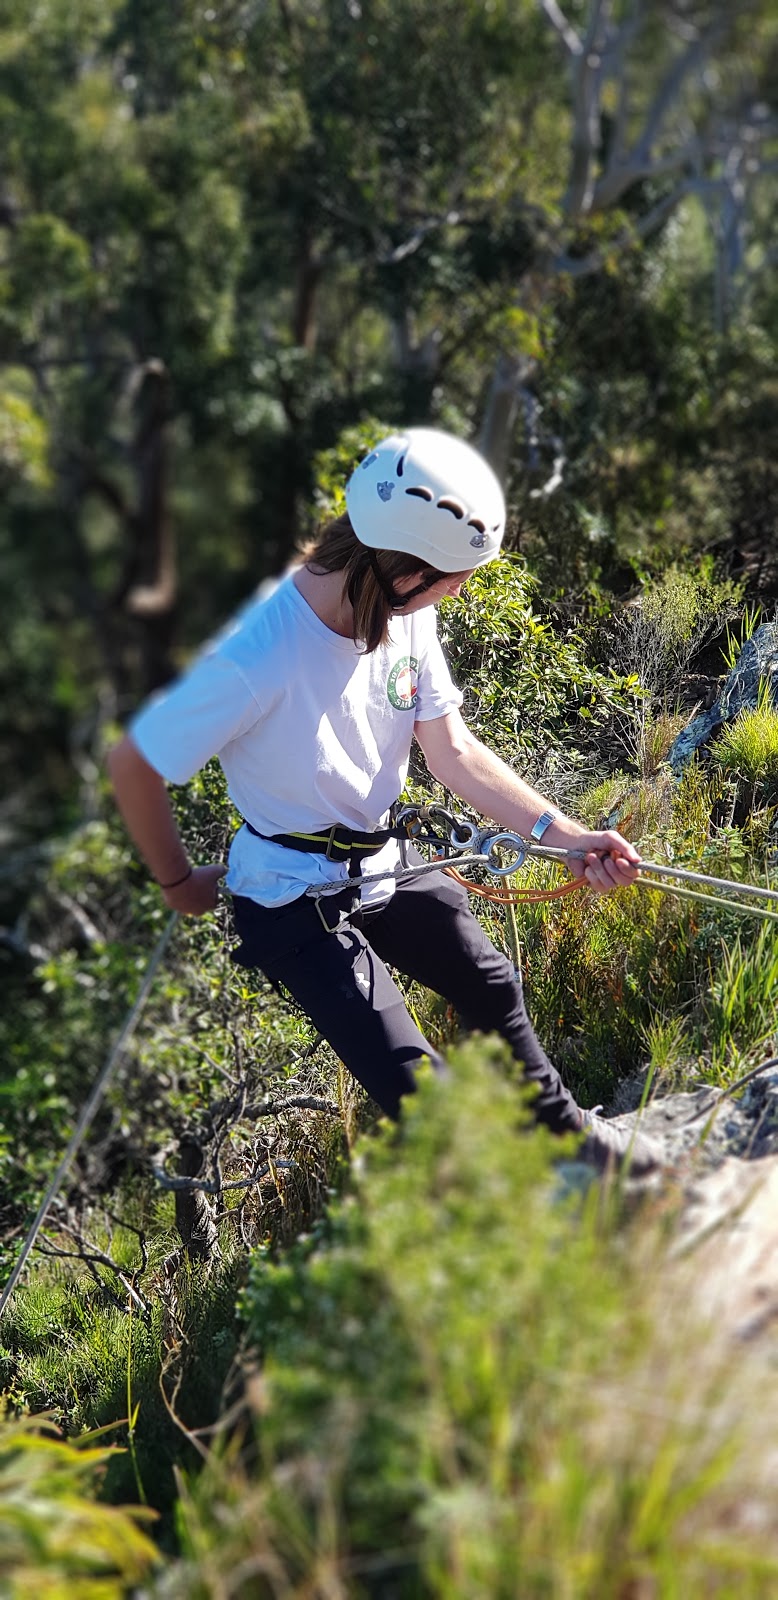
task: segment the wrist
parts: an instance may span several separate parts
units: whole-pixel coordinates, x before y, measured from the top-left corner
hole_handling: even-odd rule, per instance
[[[581,824],[559,812],[554,812],[548,826],[543,828],[542,841],[545,845],[555,848],[568,848],[573,847],[586,830]],[[536,837],[532,842],[539,842]]]
[[[193,874],[193,868],[190,863],[184,872],[173,879],[169,881],[164,881],[156,880],[160,888],[165,892],[175,889],[181,886],[189,880]]]
[[[552,809],[545,809],[538,817],[532,826],[527,836],[532,843],[539,844],[543,839],[557,820],[557,813]]]

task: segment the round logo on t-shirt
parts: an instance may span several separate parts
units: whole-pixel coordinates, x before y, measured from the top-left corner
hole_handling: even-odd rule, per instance
[[[387,682],[387,694],[392,705],[397,709],[408,710],[415,706],[417,698],[418,662],[415,657],[406,656],[399,659],[391,669]]]

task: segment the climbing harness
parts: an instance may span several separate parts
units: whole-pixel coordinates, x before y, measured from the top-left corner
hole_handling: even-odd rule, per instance
[[[332,895],[390,878],[399,884],[436,870],[443,870],[465,885],[469,891],[496,904],[511,905],[548,901],[589,887],[582,876],[545,889],[482,885],[464,874],[479,867],[501,881],[519,872],[529,859],[547,860],[563,866],[570,861],[582,861],[588,852],[536,843],[503,826],[480,825],[438,804],[403,806],[397,813],[392,827],[381,831],[382,844],[391,836],[415,844],[431,844],[436,853],[432,860],[412,865],[405,864],[364,876],[358,873],[331,884],[309,888],[306,893],[318,903]],[[696,872],[669,864],[641,860],[635,885],[740,914],[778,922],[778,913],[755,903],[760,900],[778,905],[778,891]],[[336,932],[349,915],[344,913],[337,924],[327,930]],[[328,839],[326,832],[305,838]],[[504,851],[511,852],[507,860],[501,859]],[[325,848],[322,844],[302,848]]]
[[[244,819],[246,827],[254,836],[298,851],[324,854],[326,859],[345,860],[348,855],[378,852],[390,838],[406,840],[411,834],[425,842],[445,844],[454,841],[456,848],[464,848],[475,832],[475,825],[457,817],[446,807],[436,804],[425,806],[403,806],[388,825],[369,832],[361,832],[343,824],[334,824],[328,828],[312,832],[292,832],[270,835],[263,834],[249,821]],[[422,819],[429,827],[425,835],[420,831]],[[445,828],[446,832],[435,831],[436,824]]]

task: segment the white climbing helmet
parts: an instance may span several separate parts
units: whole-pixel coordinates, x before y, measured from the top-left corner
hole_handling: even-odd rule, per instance
[[[356,538],[368,548],[406,552],[442,572],[464,571],[489,562],[499,554],[505,526],[505,504],[502,489],[493,469],[475,449],[458,438],[436,429],[415,428],[383,438],[355,469],[345,488],[347,509]]]

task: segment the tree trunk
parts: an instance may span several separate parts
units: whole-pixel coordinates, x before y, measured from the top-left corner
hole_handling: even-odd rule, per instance
[[[505,482],[509,465],[511,445],[515,428],[522,387],[528,378],[533,364],[522,358],[502,352],[498,359],[487,398],[483,422],[478,440],[478,448],[490,463],[501,482]]]
[[[185,1250],[192,1260],[219,1259],[218,1233],[214,1219],[212,1206],[205,1194],[199,1191],[175,1191],[175,1209],[176,1223]],[[179,1169],[181,1176],[196,1177],[200,1175],[203,1163],[203,1154],[201,1146],[191,1135],[185,1135],[179,1143]]]
[[[174,674],[171,656],[177,586],[174,537],[168,509],[168,439],[170,420],[170,385],[167,370],[161,362],[154,361],[147,364],[142,373],[137,400],[138,424],[134,447],[138,492],[134,532],[137,543],[137,581],[126,597],[126,613],[138,619],[141,653],[140,691],[145,696],[168,681]]]

